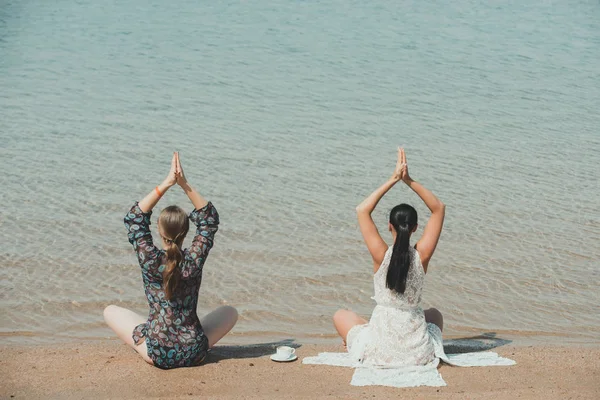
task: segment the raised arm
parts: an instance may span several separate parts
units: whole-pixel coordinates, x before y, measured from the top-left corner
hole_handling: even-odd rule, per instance
[[[176,155],[174,154],[172,159],[170,172],[165,180],[153,190],[142,200],[138,203],[134,204],[124,218],[124,222],[128,232],[128,238],[135,250],[141,267],[144,272],[152,272],[158,270],[160,264],[158,260],[160,254],[157,248],[154,246],[150,228],[152,210],[165,192],[176,183]]]
[[[205,206],[200,209],[195,209],[190,215],[190,219],[196,227],[196,231],[191,246],[188,250],[190,255],[198,267],[202,267],[206,258],[214,243],[214,237],[218,229],[219,222],[219,216],[217,210],[210,201]]]
[[[435,251],[442,230],[445,214],[445,205],[429,190],[424,187],[419,183],[410,178],[408,171],[407,162],[404,150],[402,148],[401,153],[403,166],[402,179],[423,201],[432,213],[425,227],[422,237],[416,244],[416,248],[419,253],[423,267],[426,273],[428,264]]]
[[[395,184],[401,180],[402,163],[401,156],[401,150],[398,148],[398,161],[393,175],[382,185],[356,207],[357,216],[361,233],[373,260],[373,264],[374,274],[378,270],[383,260],[388,247],[382,238],[371,216],[373,211],[381,199]]]
[[[187,182],[179,158],[179,154],[176,152],[176,169],[177,183],[184,191],[194,206],[194,210],[190,215],[190,219],[196,226],[196,232],[189,250],[190,255],[198,266],[202,266],[214,242],[214,236],[218,230],[219,220],[219,216],[215,207],[205,199]]]

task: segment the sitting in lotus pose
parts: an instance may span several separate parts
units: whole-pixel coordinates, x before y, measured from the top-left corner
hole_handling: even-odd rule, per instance
[[[377,304],[368,322],[353,312],[346,310],[338,310],[333,318],[335,327],[347,346],[348,351],[354,360],[370,365],[385,366],[425,365],[435,359],[434,338],[441,340],[443,321],[441,313],[435,309],[423,310],[420,305],[424,278],[442,230],[446,206],[431,192],[410,178],[404,149],[398,149],[397,165],[391,178],[374,192],[357,207],[358,221],[362,235],[373,260],[375,300]],[[408,204],[397,205],[391,210],[388,227],[394,242],[393,246],[388,246],[380,235],[373,221],[371,214],[380,200],[394,185],[402,181],[421,197],[432,213],[422,235],[414,247],[410,245],[411,234],[417,229],[417,211]]]
[[[134,204],[124,218],[129,241],[134,247],[141,269],[145,291],[149,306],[149,313],[147,318],[121,307],[110,305],[104,311],[104,317],[107,323],[124,342],[136,350],[146,362],[163,369],[194,366],[200,365],[205,358],[209,349],[231,330],[237,321],[237,312],[233,307],[223,306],[208,314],[201,320],[197,317],[196,311],[204,264],[212,247],[219,223],[219,216],[215,207],[191,187],[186,179],[180,162],[178,153],[174,153],[169,174],[165,180],[138,203]],[[158,219],[158,231],[162,240],[163,251],[154,246],[150,228],[150,217],[153,208],[168,189],[177,184],[182,188],[194,206],[194,211],[188,216],[182,208],[173,205],[162,210]],[[189,228],[189,220],[195,225],[196,231],[190,249],[182,249],[182,245]]]

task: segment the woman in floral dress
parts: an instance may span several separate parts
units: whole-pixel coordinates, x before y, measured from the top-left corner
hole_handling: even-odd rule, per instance
[[[110,305],[104,311],[104,317],[107,323],[124,342],[136,350],[148,363],[163,369],[193,366],[201,364],[210,348],[231,330],[237,321],[237,310],[228,306],[220,307],[200,320],[196,313],[199,289],[201,284],[203,267],[218,229],[219,217],[216,208],[189,185],[182,170],[178,153],[174,153],[169,174],[164,181],[130,209],[124,220],[128,233],[129,242],[133,245],[141,268],[145,291],[149,306],[149,313],[147,318],[121,307]],[[150,219],[153,208],[168,189],[178,184],[185,192],[195,208],[189,216],[178,206],[170,206],[161,211],[158,221],[158,231],[162,239],[163,251],[154,246],[150,228]],[[181,248],[189,227],[189,220],[197,227],[191,247],[185,250]]]

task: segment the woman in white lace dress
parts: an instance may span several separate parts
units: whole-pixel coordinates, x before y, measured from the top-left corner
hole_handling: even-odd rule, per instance
[[[410,178],[404,149],[398,149],[398,161],[392,177],[374,192],[357,207],[359,226],[365,242],[373,260],[375,300],[377,304],[368,322],[353,312],[340,309],[334,316],[334,326],[347,345],[348,352],[355,360],[370,365],[386,367],[428,364],[435,359],[434,342],[441,343],[442,315],[437,309],[423,310],[420,305],[422,289],[429,262],[435,250],[443,226],[445,206],[434,194]],[[413,248],[410,244],[410,237],[417,228],[417,211],[409,204],[401,204],[393,208],[390,214],[388,227],[394,241],[394,245],[389,247],[380,235],[370,215],[380,200],[400,180],[417,193],[431,211],[431,216],[421,237]]]

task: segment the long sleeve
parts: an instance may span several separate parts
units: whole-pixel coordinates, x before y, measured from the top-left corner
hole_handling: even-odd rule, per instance
[[[196,225],[196,232],[189,250],[189,254],[196,266],[202,266],[210,250],[213,246],[214,241],[214,237],[218,229],[219,221],[219,216],[217,211],[213,204],[210,202],[201,209],[197,209],[192,212],[189,217],[192,222]]]
[[[161,252],[154,246],[150,228],[150,223],[151,212],[147,213],[142,212],[137,202],[136,202],[125,216],[124,221],[126,227],[128,231],[128,241],[132,244],[137,256],[140,266],[144,272],[159,268],[157,261]]]

